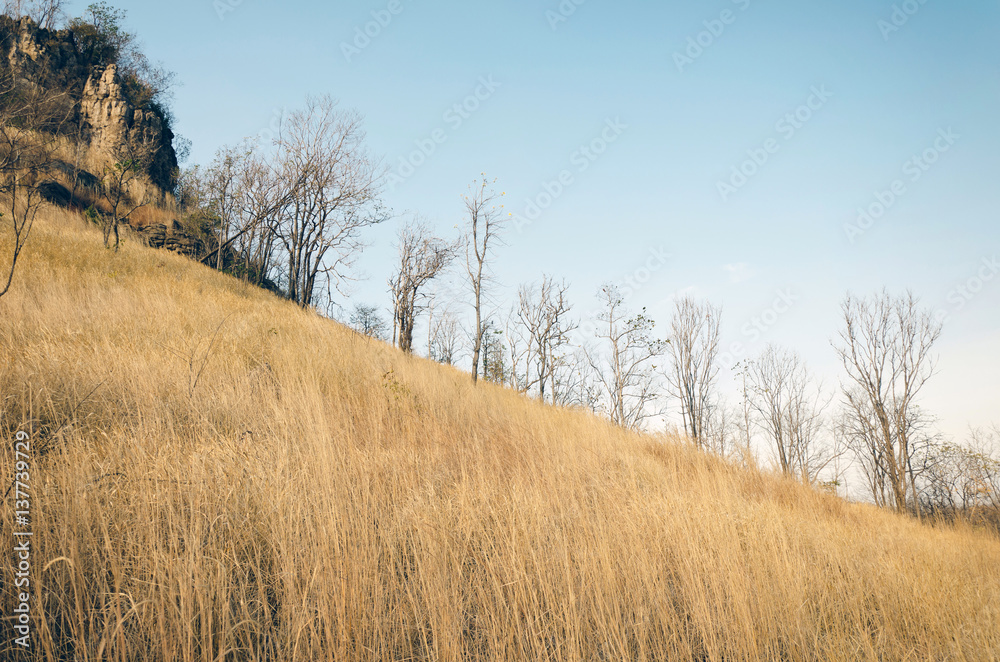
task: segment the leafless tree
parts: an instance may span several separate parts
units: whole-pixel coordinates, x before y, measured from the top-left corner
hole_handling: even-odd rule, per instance
[[[511,369],[507,361],[503,337],[504,333],[493,318],[486,322],[486,331],[483,335],[482,350],[482,366],[483,378],[487,381],[502,385],[511,383]]]
[[[411,222],[400,230],[398,242],[398,260],[396,270],[389,283],[394,305],[393,326],[393,342],[406,353],[412,353],[414,330],[417,316],[423,311],[426,298],[422,290],[431,281],[437,277],[448,267],[455,255],[457,246],[432,235],[427,225]]]
[[[699,303],[690,297],[683,297],[676,301],[669,340],[672,364],[665,372],[670,394],[680,401],[685,432],[700,447],[705,446],[705,432],[712,403],[713,393],[719,369],[718,360],[721,310],[707,303]]]
[[[941,325],[928,310],[923,310],[911,292],[895,298],[884,291],[873,297],[864,300],[849,295],[842,305],[843,327],[834,347],[848,375],[843,390],[847,415],[840,427],[869,475],[869,482],[875,501],[905,511],[909,502],[919,511],[915,457],[921,445],[927,442],[926,417],[917,405],[918,395],[935,371],[931,350],[941,332]]]
[[[218,241],[201,260],[259,286],[265,285],[276,277],[274,271],[279,266],[276,256],[279,214],[286,210],[304,177],[291,181],[285,177],[274,155],[265,154],[251,141],[221,148],[210,166],[201,173],[191,170],[185,178],[195,180],[191,186],[197,190],[198,203],[217,225]]]
[[[971,430],[969,440],[966,447],[972,459],[972,465],[970,473],[973,477],[974,490],[978,493],[978,500],[979,504],[992,508],[1000,521],[1000,427],[995,426],[989,430],[981,428]]]
[[[110,239],[114,235],[114,251],[118,250],[120,243],[119,225],[127,222],[132,213],[145,206],[151,202],[146,181],[146,176],[157,151],[157,147],[152,143],[147,141],[136,132],[130,132],[111,149],[111,162],[104,167],[104,176],[102,193],[109,210],[102,218],[105,248],[111,248]]]
[[[56,28],[65,17],[65,0],[5,0],[3,13],[16,20],[24,16],[30,17],[40,28],[50,30]]]
[[[945,519],[960,519],[991,527],[1000,533],[1000,429],[971,429],[968,440],[963,443],[934,443],[924,457],[926,468],[920,479],[920,496],[923,509]]]
[[[593,369],[584,350],[577,348],[574,352],[567,354],[556,364],[553,378],[555,385],[552,390],[553,400],[556,405],[571,407],[580,407],[596,413],[600,407],[601,391],[596,381]]]
[[[309,98],[304,109],[291,113],[277,143],[277,172],[283,182],[294,187],[290,196],[282,197],[285,203],[278,213],[274,228],[287,266],[285,277],[288,298],[304,307],[311,305],[319,287],[338,288],[343,280],[350,278],[348,271],[365,246],[360,233],[366,228],[387,219],[379,199],[386,170],[366,149],[361,117],[357,113],[340,110],[337,103],[329,97]]]
[[[736,426],[739,432],[739,442],[735,449],[744,465],[749,466],[757,466],[757,458],[753,443],[754,424],[753,419],[753,411],[750,401],[750,389],[748,384],[749,368],[749,360],[745,359],[736,363],[734,367],[735,375],[739,388],[740,400],[736,417]]]
[[[568,318],[572,307],[567,298],[568,285],[564,282],[556,282],[554,278],[545,276],[540,284],[522,285],[519,289],[516,317],[523,330],[526,342],[524,390],[537,389],[539,399],[545,402],[547,389],[552,403],[558,401],[557,384],[557,371],[566,358],[569,335],[578,325]]]
[[[616,285],[607,284],[600,289],[599,298],[603,307],[597,318],[599,326],[597,336],[603,346],[599,350],[587,349],[588,361],[601,391],[608,416],[616,424],[624,428],[640,429],[645,420],[657,413],[649,409],[659,396],[656,374],[656,363],[665,350],[665,342],[657,339],[652,335],[655,324],[644,312],[631,316]]]
[[[847,386],[852,392],[845,393],[843,404],[835,423],[834,430],[839,445],[849,450],[865,481],[866,487],[875,504],[881,507],[897,508],[891,477],[896,460],[890,455],[895,453],[894,447],[887,447],[879,421],[879,417],[864,391],[858,387]],[[933,447],[941,441],[932,431],[933,419],[920,407],[912,405],[906,416],[908,446],[909,450],[907,464],[911,468],[903,475],[908,491],[917,484],[916,478],[928,469]],[[903,496],[912,496],[912,490]]]
[[[245,279],[257,285],[266,286],[278,277],[275,273],[280,267],[279,217],[302,180],[289,180],[282,176],[281,170],[273,163],[255,151],[247,161],[241,191],[243,195],[242,221],[238,230],[231,235],[229,242],[232,252],[241,263],[237,271]],[[229,248],[223,243],[223,250]]]
[[[349,318],[349,325],[358,332],[366,336],[380,340],[386,340],[388,331],[388,327],[386,323],[379,313],[377,307],[363,304],[356,304]]]
[[[489,281],[489,262],[506,221],[503,215],[502,194],[497,194],[493,186],[496,180],[489,182],[484,175],[481,180],[474,182],[464,199],[466,215],[466,269],[472,291],[475,320],[475,324],[472,334],[472,372],[474,383],[478,380],[483,339],[487,329],[487,317],[484,311],[485,289]]]
[[[704,434],[704,448],[722,457],[727,457],[743,451],[742,445],[743,433],[740,417],[741,413],[736,409],[732,408],[722,401],[711,404],[705,423]]]
[[[503,334],[505,361],[508,366],[508,386],[519,393],[527,393],[529,389],[529,374],[531,370],[531,358],[527,333],[518,316],[519,306],[519,301],[511,304],[505,313],[502,322],[498,322],[503,328]]]
[[[231,237],[241,232],[247,219],[243,213],[245,206],[245,198],[250,192],[246,190],[248,173],[253,152],[245,146],[223,147],[218,151],[213,162],[206,171],[205,192],[208,205],[218,223],[218,242],[216,247],[214,260],[216,269],[223,269],[223,256],[226,248],[233,243]]]
[[[431,359],[447,365],[454,365],[458,358],[461,339],[463,332],[461,323],[448,307],[437,310],[435,315],[429,322],[428,354]]]
[[[11,229],[13,237],[9,255],[0,274],[0,298],[8,292],[12,284],[18,261],[27,242],[37,213],[43,201],[41,193],[45,176],[53,161],[53,146],[60,129],[69,119],[72,107],[65,92],[46,89],[34,82],[23,79],[10,66],[0,70],[0,197],[5,207],[0,216],[3,226]]]
[[[930,453],[927,471],[921,482],[922,500],[926,508],[948,516],[967,515],[980,508],[1000,509],[1000,457],[995,446],[989,442],[989,433],[984,430],[973,430],[967,443],[946,443],[936,444]]]
[[[776,453],[781,470],[786,474],[797,477],[808,483],[814,482],[821,471],[829,465],[835,455],[830,448],[822,444],[820,437],[823,427],[823,413],[830,401],[822,395],[822,387],[815,383],[805,363],[797,353],[769,345],[760,356],[747,362],[748,391],[747,395],[749,404]]]

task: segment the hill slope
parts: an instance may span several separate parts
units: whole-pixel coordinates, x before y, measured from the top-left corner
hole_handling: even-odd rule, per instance
[[[626,434],[589,415],[542,406],[486,384],[476,388],[460,372],[413,359],[176,255],[128,244],[117,254],[102,249],[100,237],[67,213],[52,212],[37,224],[13,292],[0,301],[0,425],[7,440],[29,420],[32,437],[32,659],[129,660],[834,660],[986,660],[1000,658],[1000,543],[977,532],[933,529],[869,507],[855,506],[777,478],[730,466],[671,441]],[[17,598],[6,574],[0,598],[4,615],[13,613]],[[0,472],[7,482],[14,473],[13,441],[0,458]],[[13,509],[5,502],[0,527],[4,541],[12,541]],[[0,653],[6,659],[15,645],[5,636]]]

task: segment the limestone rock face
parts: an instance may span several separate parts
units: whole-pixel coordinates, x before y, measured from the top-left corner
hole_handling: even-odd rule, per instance
[[[3,39],[7,65],[28,75],[36,75],[60,71],[78,75],[85,59],[79,56],[74,35],[68,30],[52,31],[40,29],[28,17],[15,21],[5,16],[0,18],[0,35]]]
[[[76,106],[72,135],[87,142],[90,151],[97,161],[110,159],[111,150],[127,136],[138,137],[157,149],[148,173],[151,182],[165,192],[171,190],[178,165],[173,145],[174,136],[156,107],[135,108],[126,95],[121,74],[116,65],[101,66],[88,61],[71,30],[48,31],[39,28],[28,18],[17,21],[0,15],[0,70],[5,69],[18,77],[43,86],[57,86],[68,91]]]
[[[122,93],[116,65],[110,65],[102,71],[95,71],[86,81],[79,107],[84,120],[89,124],[92,147],[104,151],[109,151],[122,142],[126,136],[130,120],[131,108]]]

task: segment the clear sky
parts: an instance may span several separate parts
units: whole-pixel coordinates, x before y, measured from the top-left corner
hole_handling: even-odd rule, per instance
[[[551,274],[568,278],[581,316],[593,310],[599,283],[634,276],[645,280],[628,302],[666,324],[675,293],[690,290],[724,307],[724,340],[754,355],[770,340],[799,350],[833,388],[839,375],[831,347],[843,294],[911,290],[949,316],[940,345],[940,370],[924,400],[947,434],[962,435],[969,424],[1000,423],[1000,276],[993,258],[1000,258],[997,103],[1000,99],[1000,4],[973,0],[893,0],[655,2],[591,0],[435,3],[412,0],[329,3],[305,0],[179,0],[161,3],[118,1],[151,55],[179,75],[174,107],[179,132],[194,142],[191,162],[208,163],[217,147],[267,130],[276,117],[311,94],[330,93],[365,116],[370,145],[397,173],[422,140],[429,155],[386,195],[396,213],[419,212],[447,236],[462,219],[460,195],[481,171],[499,179],[510,213],[537,216],[528,201],[547,207],[533,221],[511,231],[497,261],[501,298],[509,298],[517,284]],[[355,286],[353,299],[387,306],[386,284],[398,220],[371,232],[373,246],[359,263],[369,278]],[[880,217],[858,222],[861,207]]]

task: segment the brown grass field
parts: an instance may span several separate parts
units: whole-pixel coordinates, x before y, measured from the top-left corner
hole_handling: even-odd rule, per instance
[[[112,661],[512,660],[620,661],[645,660],[1000,660],[1000,540],[972,528],[936,527],[826,495],[779,477],[703,455],[676,439],[626,434],[588,413],[554,409],[490,385],[474,386],[465,374],[399,352],[182,257],[126,242],[117,254],[102,247],[100,235],[72,214],[49,210],[37,222],[12,292],[0,300],[0,473],[6,490],[14,475],[14,433],[31,431],[31,650],[23,655],[12,642],[14,507],[9,493],[0,514],[3,634],[0,659]],[[10,237],[0,232],[0,255],[7,259]]]

